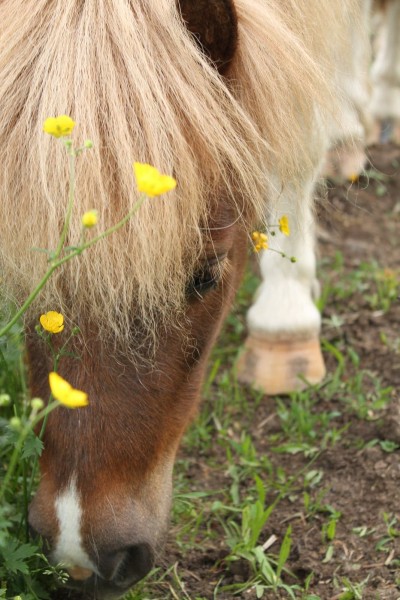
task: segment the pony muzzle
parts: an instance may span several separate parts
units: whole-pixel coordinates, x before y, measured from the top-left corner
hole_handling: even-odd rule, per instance
[[[154,553],[148,543],[141,543],[122,548],[99,557],[99,563],[96,573],[89,569],[77,566],[65,568],[71,578],[66,582],[66,588],[71,588],[82,593],[84,598],[89,595],[102,600],[120,598],[133,586],[150,572],[154,565]]]
[[[154,553],[149,544],[145,543],[139,543],[116,551],[109,554],[105,557],[100,559],[99,571],[102,578],[109,582],[122,591],[127,590],[144,577],[150,572],[154,565]]]

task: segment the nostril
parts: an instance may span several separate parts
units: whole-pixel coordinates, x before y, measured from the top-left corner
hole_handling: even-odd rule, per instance
[[[121,589],[126,589],[130,587],[147,575],[154,565],[154,555],[149,545],[144,543],[125,548],[111,555],[101,563],[101,572],[107,579],[111,580],[114,585]]]

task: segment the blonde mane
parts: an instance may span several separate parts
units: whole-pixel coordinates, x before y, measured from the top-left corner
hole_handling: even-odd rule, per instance
[[[161,198],[149,199],[126,227],[68,264],[51,279],[33,309],[32,318],[46,310],[61,310],[74,322],[90,321],[97,324],[100,334],[128,342],[133,318],[138,315],[150,327],[154,320],[178,313],[184,304],[187,280],[202,252],[201,224],[206,223],[210,205],[222,193],[249,224],[264,215],[269,171],[288,181],[296,178],[306,163],[304,147],[317,109],[322,113],[330,106],[328,45],[338,31],[341,2],[314,0],[236,0],[239,28],[238,52],[224,80],[202,54],[182,22],[174,0],[3,0],[0,5],[0,260],[1,276],[6,291],[20,302],[43,276],[47,257],[32,248],[55,248],[65,213],[68,176],[65,152],[60,143],[41,132],[45,117],[68,114],[77,122],[73,137],[79,143],[90,137],[95,147],[78,159],[76,203],[68,244],[73,245],[80,237],[82,212],[94,208],[99,211],[99,231],[115,223],[127,213],[137,199],[132,161],[148,162],[177,179],[178,189]]]

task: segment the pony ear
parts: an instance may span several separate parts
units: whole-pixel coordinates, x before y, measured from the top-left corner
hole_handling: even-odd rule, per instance
[[[234,7],[233,0],[177,0],[178,5],[183,20],[189,32],[193,34],[195,40],[202,50],[210,59],[213,62],[220,73],[224,73],[233,57],[235,52],[238,35],[238,25],[236,12]]]

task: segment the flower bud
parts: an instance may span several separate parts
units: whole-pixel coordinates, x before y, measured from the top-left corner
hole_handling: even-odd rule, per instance
[[[15,416],[11,418],[9,422],[10,428],[16,431],[20,431],[21,429],[21,420],[19,417]]]
[[[82,217],[82,225],[86,228],[91,228],[97,224],[98,218],[98,214],[96,210],[90,210],[86,212],[85,212]]]
[[[85,148],[89,149],[93,148],[93,142],[91,140],[87,139],[86,141],[85,139],[84,146]]]
[[[38,411],[42,410],[44,407],[44,403],[42,399],[38,397],[36,397],[32,399],[30,404],[33,410]]]
[[[9,394],[3,393],[4,394],[0,394],[0,407],[5,407],[10,405],[11,403],[11,398]]]

